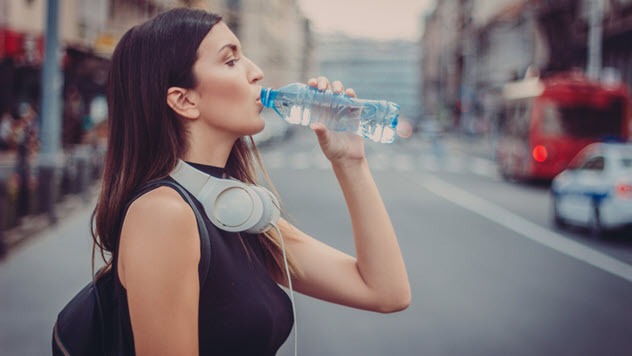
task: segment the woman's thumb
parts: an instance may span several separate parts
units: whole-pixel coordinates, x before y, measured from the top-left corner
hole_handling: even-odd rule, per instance
[[[321,123],[314,123],[310,124],[310,129],[312,129],[316,134],[318,139],[321,144],[327,142],[328,138],[328,133],[326,127]]]

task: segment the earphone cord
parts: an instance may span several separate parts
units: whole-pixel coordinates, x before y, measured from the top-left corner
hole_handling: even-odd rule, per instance
[[[281,233],[279,229],[276,225],[272,225],[278,233],[280,238],[282,250],[285,266],[286,274],[288,282],[288,286],[290,291],[290,297],[292,305],[292,309],[294,321],[294,355],[297,356],[297,336],[298,338],[297,322],[293,292],[292,283],[288,265],[284,244],[284,241]]]

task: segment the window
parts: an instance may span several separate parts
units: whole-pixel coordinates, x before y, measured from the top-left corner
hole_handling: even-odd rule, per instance
[[[590,171],[603,171],[605,163],[605,159],[601,156],[597,156],[597,157],[590,158],[580,169]]]
[[[562,115],[560,111],[556,105],[551,102],[547,102],[544,106],[543,113],[542,128],[542,132],[549,135],[559,135],[563,134],[562,123]]]

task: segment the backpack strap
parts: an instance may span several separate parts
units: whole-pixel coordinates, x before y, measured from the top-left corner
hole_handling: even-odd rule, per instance
[[[168,186],[176,190],[191,207],[195,215],[199,231],[201,246],[201,256],[199,266],[199,275],[200,291],[204,285],[209,270],[211,255],[210,237],[205,223],[203,219],[202,215],[189,192],[174,181],[167,179],[162,179],[156,181],[150,182],[139,188],[138,193],[129,201],[133,201],[141,195],[145,193],[150,189],[160,186]]]

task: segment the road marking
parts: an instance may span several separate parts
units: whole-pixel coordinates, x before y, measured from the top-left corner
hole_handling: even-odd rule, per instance
[[[270,153],[265,153],[262,155],[262,159],[266,167],[274,169],[283,167],[285,160],[284,156],[282,153],[278,152],[272,152]]]
[[[525,237],[557,251],[577,259],[632,282],[632,266],[574,241],[523,218],[495,204],[450,184],[444,182],[431,175],[423,174],[421,184],[432,193],[454,203],[459,206],[473,212],[494,222]]]
[[[445,167],[444,167],[447,172],[454,173],[462,173],[464,172],[463,161],[461,157],[453,156],[449,156],[445,162]]]
[[[476,157],[471,159],[471,165],[470,169],[473,173],[484,176],[493,176],[496,171],[496,166],[494,162],[484,159]]]
[[[370,155],[368,159],[369,165],[372,170],[380,170],[378,171],[386,170],[388,169],[389,157],[389,156],[383,153],[375,153],[377,154]]]
[[[377,152],[367,155],[370,168],[374,171],[387,171],[410,172],[415,171],[438,172],[443,171],[449,173],[464,174],[468,172],[496,180],[500,180],[496,171],[495,162],[479,158],[472,158],[461,156],[448,156],[442,159],[432,155],[416,156],[410,153],[401,154],[389,154],[381,152]],[[328,170],[332,167],[320,150],[313,149],[308,151],[290,152],[273,151],[262,153],[263,161],[267,169],[281,169],[286,168],[298,170],[314,169],[319,170]]]
[[[305,152],[298,152],[293,154],[290,160],[290,167],[299,170],[306,169],[310,167],[310,158],[309,153]]]
[[[326,170],[331,169],[331,165],[329,160],[325,157],[323,153],[319,153],[321,154],[316,154],[311,157],[313,157],[312,159],[315,165],[315,168],[321,170]]]
[[[395,167],[396,171],[402,172],[406,172],[414,170],[414,166],[411,158],[410,155],[406,154],[407,155],[398,155],[395,159]]]
[[[436,171],[438,170],[438,166],[436,158],[432,158],[427,156],[421,156],[420,161],[420,163],[422,167],[422,169],[430,171]]]

